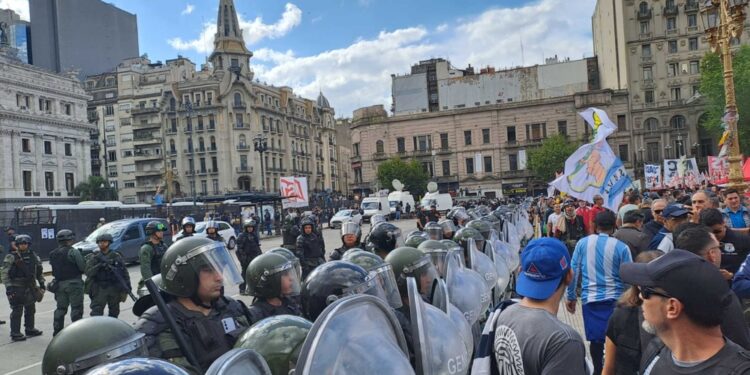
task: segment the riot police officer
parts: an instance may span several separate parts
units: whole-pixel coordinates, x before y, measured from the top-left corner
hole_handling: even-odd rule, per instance
[[[300,349],[305,341],[313,323],[301,317],[289,315],[280,315],[268,318],[256,323],[250,328],[244,332],[235,345],[235,348],[242,348],[254,350],[266,360],[272,374],[289,374],[296,364],[300,353]]]
[[[214,241],[220,242],[224,243],[224,238],[219,234],[218,229],[218,224],[217,222],[213,220],[209,220],[206,225],[206,238],[208,238]]]
[[[98,316],[103,315],[105,306],[108,306],[108,316],[116,318],[120,315],[120,303],[124,301],[131,288],[129,274],[120,253],[115,251],[111,251],[109,247],[113,239],[111,235],[106,232],[97,236],[96,241],[99,249],[86,257],[86,288],[91,300],[91,316]]]
[[[106,363],[134,357],[147,357],[148,353],[144,334],[138,332],[129,324],[121,320],[110,317],[97,316],[80,320],[64,328],[59,334],[54,337],[45,350],[42,362],[42,375],[48,375],[69,374],[74,375],[84,374],[93,367]]]
[[[40,295],[44,293],[45,284],[42,272],[42,263],[38,256],[30,249],[31,243],[31,237],[27,235],[16,235],[15,240],[16,250],[5,256],[0,272],[0,279],[6,288],[6,293],[12,310],[10,317],[11,338],[13,342],[25,340],[27,336],[31,337],[41,335],[42,331],[35,328],[35,305]],[[20,332],[22,315],[25,321],[25,335]],[[38,287],[33,284],[38,283]]]
[[[246,269],[247,292],[256,298],[249,310],[252,324],[271,316],[282,315],[301,315],[300,307],[290,297],[300,295],[300,281],[292,262],[281,255],[273,253],[266,253],[255,258]]]
[[[53,335],[56,335],[64,326],[65,315],[67,314],[68,307],[70,306],[71,323],[83,318],[83,301],[84,287],[82,276],[85,270],[85,264],[84,259],[79,250],[72,247],[75,236],[71,230],[63,229],[58,232],[56,238],[60,246],[52,251],[49,257],[55,284],[54,290],[56,303],[53,326],[54,330]]]
[[[384,259],[389,252],[403,244],[403,240],[400,229],[394,225],[389,223],[381,223],[374,228],[370,234],[368,241],[367,247],[371,249],[376,254]]]
[[[142,314],[135,326],[137,331],[144,333],[149,346],[150,357],[166,359],[186,369],[192,373],[204,373],[214,361],[233,347],[240,334],[250,325],[242,303],[224,295],[224,287],[236,285],[243,281],[235,262],[223,243],[200,237],[190,237],[173,244],[164,255],[161,264],[161,270],[163,291],[171,295],[172,299],[166,303],[167,312],[162,311],[155,305]],[[170,327],[164,313],[172,315],[177,327]],[[185,336],[187,347],[179,347],[177,336]],[[190,363],[190,357],[194,357],[196,363]]]
[[[182,231],[179,237],[174,240],[176,241],[182,238],[189,237],[195,235],[195,218],[187,216],[182,219],[181,224]]]
[[[262,253],[260,246],[260,240],[258,235],[256,232],[256,222],[251,219],[243,221],[243,232],[237,237],[237,247],[236,254],[240,262],[242,275],[245,276],[248,265],[259,255]],[[244,281],[239,285],[240,294],[246,295],[246,281]]]
[[[149,279],[155,275],[160,273],[160,266],[161,260],[165,253],[167,248],[163,241],[164,233],[167,229],[166,225],[158,221],[150,221],[145,228],[146,235],[148,236],[147,242],[142,245],[139,251],[139,255],[141,279],[138,284],[139,290],[143,285],[145,280]]]
[[[342,257],[348,250],[360,247],[361,233],[360,225],[350,222],[342,224],[341,231],[342,246],[336,249],[334,249],[330,256],[330,260],[341,260]]]
[[[297,239],[300,234],[300,229],[297,223],[297,214],[294,212],[290,212],[284,219],[283,232],[282,230],[283,247],[293,251],[295,250],[296,244]]]
[[[325,262],[324,256],[325,252],[325,245],[322,237],[314,232],[315,224],[310,217],[306,217],[301,222],[303,233],[298,236],[295,249],[295,253],[300,260],[302,267],[303,279],[313,271],[317,267]]]

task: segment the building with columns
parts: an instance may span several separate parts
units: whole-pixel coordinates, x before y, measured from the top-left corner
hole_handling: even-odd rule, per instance
[[[253,191],[278,191],[280,178],[286,176],[307,177],[310,190],[342,190],[333,108],[322,93],[314,100],[300,97],[289,87],[279,87],[258,81],[251,68],[252,52],[246,48],[232,0],[222,0],[219,5],[214,49],[207,62],[198,69],[194,63],[182,57],[154,64],[145,57],[124,60],[114,72],[86,78],[86,87],[95,98],[89,105],[90,118],[96,119],[100,133],[97,143],[107,147],[99,164],[107,164],[107,175],[118,185],[120,199],[126,203],[150,203],[158,189],[164,190],[169,198],[189,198],[194,196]],[[255,145],[261,138],[266,146],[263,153],[257,152]]]
[[[13,209],[22,205],[78,202],[74,191],[77,184],[86,180],[91,173],[90,144],[90,131],[95,128],[87,122],[86,108],[89,97],[76,78],[56,74],[24,63],[9,54],[10,49],[0,45],[0,145],[4,151],[0,156],[0,211]]]

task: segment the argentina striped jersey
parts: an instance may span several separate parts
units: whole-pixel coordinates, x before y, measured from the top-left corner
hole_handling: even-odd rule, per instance
[[[567,300],[576,300],[576,288],[580,277],[582,281],[582,304],[607,300],[618,299],[627,287],[620,277],[620,265],[624,263],[633,262],[629,248],[625,243],[605,234],[592,234],[578,241],[571,260],[571,265],[574,272],[574,279],[567,289]]]

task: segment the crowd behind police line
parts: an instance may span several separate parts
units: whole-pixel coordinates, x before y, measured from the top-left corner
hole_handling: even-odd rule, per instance
[[[302,345],[314,321],[334,301],[356,294],[376,294],[389,304],[407,344],[406,357],[416,371],[425,371],[415,344],[406,281],[414,276],[421,299],[430,303],[436,279],[458,288],[452,297],[466,327],[461,340],[466,346],[460,366],[452,365],[450,373],[606,373],[610,374],[649,373],[746,373],[748,366],[748,332],[738,300],[728,287],[743,284],[743,266],[733,270],[723,266],[723,252],[745,258],[748,252],[745,248],[726,249],[733,235],[742,235],[739,220],[726,224],[747,208],[733,204],[736,192],[725,191],[720,198],[700,190],[685,201],[684,193],[630,194],[617,214],[605,210],[598,198],[593,205],[557,198],[526,201],[523,207],[497,202],[456,207],[443,218],[432,208],[418,214],[418,229],[402,237],[400,229],[374,215],[371,230],[364,240],[358,225],[342,225],[340,247],[331,252],[327,263],[323,241],[313,218],[285,217],[285,231],[298,227],[296,240],[284,238],[284,247],[261,252],[253,222],[245,222],[237,251],[239,269],[213,230],[206,238],[184,239],[193,233],[189,219],[182,222],[185,234],[168,249],[161,242],[162,223],[149,230],[151,237],[141,250],[141,276],[136,327],[123,342],[134,344],[125,357],[159,357],[191,373],[205,373],[214,361],[235,346],[260,352],[273,373],[288,373],[299,356],[288,349]],[[77,364],[73,359],[92,353],[67,353],[66,340],[97,328],[83,320],[66,328],[49,345],[43,365],[43,373],[53,373],[62,366],[83,373],[98,363]],[[593,364],[586,364],[582,337],[556,318],[561,300],[572,313],[579,295],[583,303],[584,324]],[[297,334],[279,353],[264,347],[263,341],[282,328],[294,329]],[[59,258],[69,262],[63,270],[89,273],[88,258],[82,271],[75,254],[71,255],[63,232]],[[146,280],[154,280],[167,305],[166,313],[153,304],[143,287]],[[251,307],[222,294],[226,284],[240,284],[241,293],[256,297]],[[668,238],[673,247],[653,252],[644,223],[661,235],[657,248]],[[65,287],[60,300],[71,305],[71,318],[79,313],[73,306],[79,290]],[[25,334],[33,327],[33,298],[20,303],[32,317]],[[479,275],[479,289],[470,289],[472,271]],[[711,209],[717,198],[727,206],[720,211]],[[552,238],[539,238],[520,248],[534,233]],[[477,295],[462,298],[460,291],[477,290]],[[180,322],[175,332],[166,314]],[[699,279],[704,287],[684,289]],[[97,241],[106,255],[107,240]],[[38,289],[44,290],[44,282],[39,273]],[[99,319],[95,325],[118,324]],[[742,237],[737,246],[750,246]],[[60,333],[56,312],[55,335]],[[33,292],[33,282],[22,286]],[[680,218],[693,223],[680,225]]]

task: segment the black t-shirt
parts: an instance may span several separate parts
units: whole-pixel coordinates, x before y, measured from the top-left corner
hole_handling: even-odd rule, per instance
[[[647,364],[642,374],[647,375],[674,374],[728,375],[738,374],[750,374],[750,353],[749,353],[726,338],[726,343],[722,349],[712,357],[700,363],[688,367],[686,364],[681,365],[676,363],[669,348],[664,346],[656,357],[651,362]]]
[[[606,334],[609,339],[614,343],[617,349],[615,354],[616,364],[615,375],[630,375],[637,374],[640,364],[641,359],[640,326],[639,319],[640,309],[637,307],[616,307],[608,322]]]
[[[739,233],[731,229],[727,228],[725,237],[721,240],[721,250],[722,254],[721,263],[721,268],[731,272],[736,273],[750,252],[750,236]]]

